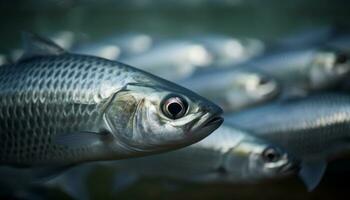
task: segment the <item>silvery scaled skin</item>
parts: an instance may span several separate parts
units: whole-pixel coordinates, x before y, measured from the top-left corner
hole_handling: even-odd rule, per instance
[[[222,120],[219,116],[223,111],[214,104],[184,88],[150,74],[120,63],[96,57],[70,54],[56,46],[49,41],[27,34],[27,38],[35,41],[26,44],[29,51],[22,60],[13,65],[6,65],[0,69],[0,164],[19,165],[19,166],[66,165],[95,160],[111,160],[145,155],[182,147],[198,141],[207,136],[221,124]]]
[[[177,82],[181,85],[192,90],[216,103],[222,107],[225,112],[236,111],[262,103],[277,97],[280,91],[278,83],[273,79],[260,73],[245,70],[225,69],[218,69],[197,74],[187,79],[182,80]]]
[[[350,72],[350,61],[346,54],[334,50],[310,49],[305,50],[291,51],[268,56],[250,62],[247,66],[243,66],[243,69],[255,70],[265,74],[277,80],[281,85],[283,89],[283,96],[303,96],[310,93],[310,92],[317,91],[324,89],[328,89],[343,80]]]

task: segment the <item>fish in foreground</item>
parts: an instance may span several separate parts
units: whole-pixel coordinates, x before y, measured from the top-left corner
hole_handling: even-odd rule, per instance
[[[282,149],[264,140],[258,138],[244,131],[239,130],[231,126],[221,125],[215,132],[199,142],[184,148],[175,151],[139,158],[102,163],[83,165],[73,169],[50,181],[50,187],[59,187],[77,199],[85,199],[81,196],[87,197],[87,190],[86,179],[93,171],[94,175],[98,171],[106,167],[116,173],[115,183],[112,191],[119,191],[132,183],[133,177],[158,177],[203,183],[223,182],[230,183],[254,183],[268,179],[275,178],[279,178],[290,175],[297,174],[300,168],[300,162],[294,158]]]
[[[310,190],[316,187],[321,179],[326,168],[327,162],[349,152],[350,148],[349,140],[350,136],[350,96],[343,94],[323,94],[321,95],[313,95],[305,98],[297,99],[292,99],[282,102],[273,103],[259,107],[240,112],[226,117],[226,121],[230,124],[248,131],[281,146],[303,161],[305,167],[300,173],[305,177],[309,177],[304,180]]]
[[[345,79],[350,72],[350,61],[349,56],[343,52],[331,49],[305,49],[307,50],[290,51],[269,56],[266,56],[260,59],[257,59],[242,67],[244,69],[255,70],[261,73],[263,73],[277,80],[281,86],[282,90],[282,96],[287,98],[291,97],[304,96],[315,91],[318,91],[332,88]]]
[[[26,52],[20,61],[12,65],[7,65],[0,68],[0,165],[39,167],[48,166],[63,166],[98,160],[113,160],[146,155],[178,148],[189,145],[202,139],[219,127],[223,120],[220,116],[222,111],[218,106],[188,90],[165,80],[121,63],[96,57],[73,54],[68,53],[50,41],[31,34],[25,34],[25,42]]]
[[[194,91],[218,104],[225,112],[236,111],[248,107],[254,106],[259,104],[276,98],[280,92],[280,88],[277,81],[263,74],[246,70],[224,69],[214,69],[202,73],[198,73],[191,77],[177,82],[179,84]]]

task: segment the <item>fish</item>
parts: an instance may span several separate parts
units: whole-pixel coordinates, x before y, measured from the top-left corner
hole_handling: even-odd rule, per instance
[[[313,48],[293,51],[280,52],[257,59],[245,65],[239,67],[241,68],[259,72],[269,76],[279,82],[281,86],[281,97],[285,99],[307,95],[319,91],[334,88],[339,83],[346,78],[350,71],[350,64],[349,55],[344,52],[331,49]]]
[[[137,56],[151,49],[153,45],[154,41],[153,37],[147,34],[141,33],[130,33],[122,35],[114,36],[110,36],[105,39],[98,41],[93,41],[73,46],[70,50],[75,53],[91,55],[100,57],[112,60],[116,60],[123,61],[124,58],[132,56]]]
[[[96,173],[100,170],[114,171],[115,176],[112,191],[116,191],[137,180],[135,177],[158,177],[171,180],[180,180],[189,182],[206,184],[213,183],[251,184],[275,178],[280,178],[292,175],[297,174],[300,169],[300,162],[282,148],[239,129],[224,123],[212,134],[197,143],[178,150],[160,154],[138,158],[109,162],[91,163],[79,166],[68,171],[52,180],[48,183],[48,187],[59,188],[76,199],[85,199],[89,196],[86,183],[87,178],[92,173]]]
[[[113,160],[153,154],[183,147],[201,140],[220,126],[223,121],[221,115],[223,110],[215,104],[187,89],[143,71],[121,63],[96,57],[69,53],[52,42],[35,34],[25,33],[24,37],[26,53],[17,63],[0,67],[0,165],[19,167],[41,168],[45,166],[61,167],[99,160]]]
[[[231,125],[249,132],[279,145],[294,155],[303,162],[307,166],[303,172],[310,177],[306,183],[309,190],[314,189],[320,181],[327,167],[327,163],[342,156],[343,155],[349,153],[350,147],[349,139],[350,137],[350,96],[346,94],[336,93],[324,93],[312,95],[304,98],[296,98],[283,101],[279,101],[234,113],[225,116],[225,121]]]
[[[280,87],[277,81],[274,79],[261,73],[245,70],[235,70],[234,68],[226,69],[222,68],[204,72],[206,73],[197,73],[189,78],[175,82],[181,85],[192,90],[216,103],[226,112],[231,112],[258,105],[262,103],[276,99],[280,93]]]
[[[192,75],[196,68],[208,66],[212,63],[212,56],[208,50],[201,44],[188,40],[169,40],[162,42],[153,48],[140,55],[128,57],[120,60],[123,62],[129,64],[133,66],[137,66],[141,69],[165,78],[165,79],[174,81],[188,77]]]
[[[265,50],[265,46],[264,42],[256,38],[240,38],[217,34],[207,34],[209,35],[193,36],[192,41],[197,42],[205,47],[208,51],[213,59],[212,63],[210,67],[218,68],[219,67],[232,67],[246,62],[250,60],[263,54]]]

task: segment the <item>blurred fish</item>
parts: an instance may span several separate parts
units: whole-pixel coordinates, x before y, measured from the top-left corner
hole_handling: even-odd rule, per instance
[[[327,161],[331,160],[343,154],[349,152],[350,148],[349,140],[350,136],[350,96],[341,94],[324,94],[322,95],[315,95],[301,99],[293,99],[283,102],[278,102],[252,109],[240,112],[226,117],[226,121],[232,125],[251,132],[281,146],[299,158],[303,160],[305,166],[309,166],[309,171],[306,170],[301,172],[311,177],[306,182],[310,190],[313,189],[321,179],[325,170]]]
[[[77,43],[78,39],[76,34],[70,31],[58,31],[48,36],[48,38],[58,45],[64,49],[71,49]]]
[[[309,49],[311,50],[293,51],[277,54],[260,59],[255,60],[242,68],[260,72],[274,78],[281,84],[283,95],[284,97],[293,96],[303,96],[313,91],[328,89],[334,86],[346,77],[350,71],[350,61],[348,55],[334,50],[327,50]]]
[[[214,35],[198,36],[193,38],[193,41],[201,44],[210,52],[212,59],[213,57],[212,66],[216,67],[223,66],[228,66],[232,67],[234,65],[240,64],[262,54],[265,48],[264,43],[260,40],[252,38],[236,38],[223,35],[218,35],[212,34]]]
[[[236,111],[244,108],[253,106],[270,100],[277,97],[280,91],[280,89],[277,82],[273,79],[260,73],[248,71],[249,70],[221,69],[214,69],[216,70],[211,70],[204,73],[198,73],[184,80],[176,81],[181,85],[188,88],[220,105],[225,112]]]
[[[136,56],[127,58],[121,60],[124,62],[137,67],[148,72],[153,73],[166,79],[173,80],[177,80],[183,78],[188,77],[194,72],[197,67],[207,66],[212,63],[212,56],[204,46],[200,44],[189,41],[183,41],[170,41],[164,42],[160,44],[143,54]]]
[[[111,37],[107,37],[107,38],[101,41],[96,42],[92,42],[87,44],[78,45],[71,49],[75,53],[91,55],[113,60],[120,60],[125,57],[134,56],[141,54],[145,52],[151,48],[154,42],[152,37],[146,34],[136,33],[128,33],[128,34]]]
[[[197,143],[182,149],[171,152],[141,158],[131,159],[113,162],[101,163],[100,164],[122,174],[151,177],[159,177],[204,183],[220,182],[237,183],[254,183],[264,180],[274,178],[278,178],[298,173],[300,163],[282,149],[266,141],[230,126],[223,125],[217,129],[214,133]],[[80,193],[88,193],[86,183],[87,177],[93,171],[98,170],[98,164],[91,164],[73,169],[50,181],[51,186],[59,187],[77,199],[84,199],[90,195]],[[120,176],[116,176],[115,188],[111,190],[117,190],[125,184],[127,184],[125,176],[121,181]]]
[[[145,155],[182,147],[198,141],[207,136],[221,124],[223,119],[219,116],[223,111],[214,104],[184,88],[172,83],[124,64],[95,57],[67,53],[52,42],[31,34],[25,34],[27,52],[21,60],[13,65],[7,65],[0,68],[0,139],[0,164],[5,165],[38,167],[51,166],[65,166],[78,163],[97,160],[112,160]]]

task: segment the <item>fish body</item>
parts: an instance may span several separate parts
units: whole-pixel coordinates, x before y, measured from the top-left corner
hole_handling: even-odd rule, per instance
[[[0,69],[0,164],[7,165],[24,166],[67,165],[90,161],[118,159],[144,155],[182,147],[198,141],[208,135],[220,125],[223,120],[217,116],[222,112],[220,108],[192,92],[165,80],[121,63],[96,57],[72,54],[66,52],[48,41],[33,35],[28,35],[29,39],[35,39],[34,44],[28,43],[26,47],[33,50],[21,60],[13,65],[6,65]]]

